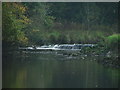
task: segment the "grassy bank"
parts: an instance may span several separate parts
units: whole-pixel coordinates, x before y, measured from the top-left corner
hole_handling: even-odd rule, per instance
[[[79,24],[77,25],[70,24],[69,26],[67,25],[65,25],[67,26],[59,25],[60,26],[54,25],[54,27],[50,29],[46,29],[40,28],[42,29],[38,29],[30,30],[32,31],[28,33],[29,42],[33,44],[43,45],[44,44],[56,44],[71,43],[97,43],[103,41],[104,41],[105,38],[115,33],[117,33],[117,31],[116,26],[105,26],[101,25],[97,26],[96,24],[96,26],[92,26],[88,28],[87,26]]]
[[[104,41],[97,43],[99,44],[95,47],[86,47],[82,48],[80,52],[76,53],[73,53],[69,55],[72,56],[81,56],[82,58],[83,59],[89,57],[87,58],[92,57],[96,58],[96,57],[98,58],[94,60],[97,60],[97,62],[101,63],[106,66],[109,67],[120,68],[120,63],[119,58],[120,54],[119,52],[119,48],[120,42],[119,44],[120,40],[120,34],[114,34],[112,35],[111,35],[107,37],[104,38]]]

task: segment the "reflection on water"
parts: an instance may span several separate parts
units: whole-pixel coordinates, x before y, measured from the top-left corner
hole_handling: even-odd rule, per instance
[[[118,83],[120,74],[120,72],[118,72],[118,69],[106,68],[103,65],[99,64],[95,61],[94,62],[94,58],[88,57],[84,58],[86,59],[81,59],[81,57],[75,57],[65,56],[61,54],[58,54],[55,52],[50,51],[52,52],[40,52],[34,53],[36,52],[26,53],[21,53],[21,55],[16,55],[16,52],[14,55],[10,54],[6,56],[3,56],[3,88],[103,88],[101,87],[108,88],[114,88],[118,87]]]

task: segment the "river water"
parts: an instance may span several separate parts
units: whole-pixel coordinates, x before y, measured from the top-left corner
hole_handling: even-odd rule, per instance
[[[97,63],[96,59],[101,58],[99,57],[88,57],[74,56],[64,55],[61,53],[56,52],[52,51],[46,51],[36,52],[32,51],[34,52],[26,52],[18,53],[20,52],[9,53],[3,56],[3,82],[3,88],[116,88],[120,87],[118,86],[120,79],[120,73],[119,69],[112,68],[103,66],[102,64]]]

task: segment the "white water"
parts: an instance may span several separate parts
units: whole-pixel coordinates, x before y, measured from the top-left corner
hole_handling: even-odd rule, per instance
[[[98,44],[59,44],[61,45],[55,44],[57,45],[48,45],[38,46],[24,47],[19,47],[19,49],[22,49],[25,50],[23,49],[28,50],[81,50],[81,48],[86,47],[93,47],[97,45]]]

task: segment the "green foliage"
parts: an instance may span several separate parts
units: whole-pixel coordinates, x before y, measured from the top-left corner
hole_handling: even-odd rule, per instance
[[[118,49],[119,44],[120,45],[119,41],[120,43],[120,34],[114,34],[109,36],[105,39],[105,40],[107,47],[112,49],[115,48],[113,49]]]
[[[29,35],[31,39],[29,39],[33,41],[31,42],[36,42],[36,40],[40,42],[41,41],[39,40],[43,40],[43,42],[41,42],[43,44],[55,44],[59,43],[57,44],[66,43],[97,43],[103,41],[106,35],[110,35],[112,33],[110,32],[111,33],[100,31],[102,30],[83,30],[69,29],[70,30],[66,29],[61,30],[57,29],[55,29],[53,30],[48,31],[44,30],[36,30],[36,33],[35,31],[30,33],[30,35]],[[36,37],[36,38],[34,41],[33,38]],[[38,44],[40,45],[40,43]]]
[[[23,27],[24,29],[26,25],[27,24],[29,23],[29,19],[24,15],[26,10],[27,9],[23,6],[22,5],[21,3],[3,3],[2,6],[3,4],[3,9],[2,16],[3,14],[2,21],[3,37],[3,41],[15,43],[25,43],[23,44],[27,43],[27,39],[28,40],[23,31],[22,32]]]
[[[35,29],[32,30],[31,29],[28,33],[27,31],[27,36],[29,39],[29,44],[36,44],[40,45],[43,44],[43,39],[42,34],[39,30]]]
[[[31,2],[26,2],[21,3],[3,3],[3,31],[3,40],[9,42],[20,43],[24,43],[29,42],[29,44],[36,44],[40,45],[45,44],[54,44],[59,43],[57,44],[66,43],[97,43],[103,41],[104,41],[105,37],[112,35],[114,33],[118,33],[117,28],[117,23],[116,23],[118,18],[117,14],[118,8],[118,3],[94,3],[96,2],[90,3],[82,3],[84,2],[77,3],[73,2],[65,3],[67,2],[61,3],[57,3],[59,2],[54,3],[50,2],[51,3],[35,2],[31,3]],[[105,42],[109,42],[115,41],[111,39]],[[26,24],[30,23],[29,24],[29,25]]]
[[[114,2],[110,3],[106,2],[108,3],[105,2],[103,3],[91,2],[93,3],[85,2],[86,3],[82,2],[66,2],[62,3],[62,2],[60,3],[56,2],[54,3],[50,3],[51,5],[50,9],[52,12],[51,11],[50,15],[55,17],[57,22],[59,22],[59,21],[63,23],[64,22],[74,22],[88,24],[89,27],[91,27],[91,25],[101,24],[103,25],[107,24],[105,25],[111,25],[117,22],[118,18],[118,3],[112,3]]]
[[[32,2],[34,3],[28,2],[30,3],[26,2],[28,3],[23,3],[27,8],[28,9],[27,12],[28,16],[32,21],[30,25],[29,24],[28,28],[35,29],[43,28],[44,29],[48,29],[52,27],[53,25],[54,18],[55,17],[51,16],[48,15],[50,11],[49,10],[49,5],[45,4],[47,3]]]
[[[50,42],[54,43],[55,40],[51,40],[54,39],[54,35],[50,36],[50,34],[45,34],[53,27],[54,23],[53,25],[54,21],[54,17],[52,16],[50,16],[48,15],[50,11],[49,10],[49,5],[45,4],[47,3],[43,3],[33,2],[34,3],[28,2],[30,3],[26,2],[28,3],[23,3],[23,5],[27,7],[27,11],[26,13],[30,19],[31,21],[31,23],[25,28],[25,32],[27,36],[29,39],[29,44],[39,44],[37,45],[48,44]]]

